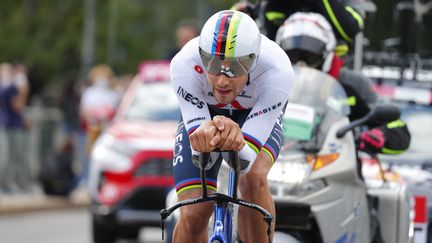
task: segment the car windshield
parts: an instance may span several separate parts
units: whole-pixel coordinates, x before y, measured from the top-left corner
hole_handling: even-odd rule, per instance
[[[169,82],[157,83],[153,83],[143,84],[139,86],[132,101],[130,106],[127,109],[125,113],[124,118],[128,120],[143,120],[158,121],[171,120],[175,121],[179,120],[180,116],[180,110],[177,99],[175,95]]]
[[[341,85],[332,77],[314,69],[303,67],[296,67],[295,71],[296,75],[296,79],[291,98],[285,112],[284,125],[284,132],[285,144],[291,144],[290,147],[312,152],[316,152],[320,150],[329,129],[334,123],[345,117],[349,114],[350,109],[347,103],[347,96]]]
[[[432,107],[420,105],[408,104],[401,107],[402,115],[402,119],[406,122],[408,127],[411,134],[411,141],[410,146],[408,152],[419,153],[423,153],[432,154],[431,147],[432,149]]]

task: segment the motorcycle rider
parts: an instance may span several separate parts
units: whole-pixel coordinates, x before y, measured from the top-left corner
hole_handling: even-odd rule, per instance
[[[278,29],[288,17],[297,12],[313,12],[318,13],[325,17],[330,24],[338,41],[335,52],[340,56],[344,56],[349,51],[349,45],[353,44],[356,34],[362,31],[364,23],[363,20],[364,14],[349,4],[348,1],[334,0],[260,0],[254,5],[248,2],[237,2],[230,9],[242,11],[248,14],[253,18],[258,20],[261,24],[261,32],[274,41]]]
[[[306,13],[298,12],[289,17],[279,29],[276,36],[276,41],[288,55],[293,64],[303,63],[309,66],[320,70],[329,74],[339,81],[347,93],[348,99],[347,101],[351,108],[351,112],[349,116],[350,121],[358,119],[366,115],[370,110],[372,106],[378,102],[378,98],[372,87],[371,81],[365,76],[344,66],[344,60],[334,53],[334,49],[336,45],[336,39],[329,23],[324,17],[316,13]],[[408,147],[410,143],[410,134],[405,123],[399,119],[384,125],[371,123],[367,124],[368,130],[362,132],[358,138],[358,149],[372,153],[397,154],[403,153]]]

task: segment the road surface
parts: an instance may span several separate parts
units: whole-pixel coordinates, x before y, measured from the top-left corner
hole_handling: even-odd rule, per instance
[[[72,209],[68,210],[59,210],[32,212],[19,214],[7,215],[0,215],[0,242],[3,243],[86,243],[92,243],[91,239],[90,222],[90,216],[87,209]],[[132,241],[125,241],[121,240],[116,243],[162,243],[160,229],[158,228],[144,228],[140,233],[140,239],[138,242]]]

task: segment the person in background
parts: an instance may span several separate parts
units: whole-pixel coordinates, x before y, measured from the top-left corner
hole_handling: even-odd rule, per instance
[[[0,120],[5,130],[8,150],[8,156],[6,159],[6,166],[1,183],[2,187],[5,192],[27,192],[31,190],[30,177],[30,170],[25,151],[27,151],[26,146],[26,134],[27,125],[23,113],[25,106],[26,97],[22,92],[23,86],[17,85],[17,80],[15,74],[14,66],[8,63],[0,64]]]
[[[90,154],[94,143],[104,128],[111,120],[114,117],[121,95],[114,87],[114,74],[112,70],[108,65],[102,64],[94,66],[90,71],[89,76],[90,86],[84,89],[81,96],[79,112],[80,118],[85,125],[87,136],[86,150],[88,155]],[[85,162],[83,176],[87,176],[88,165]]]
[[[188,41],[198,36],[199,34],[199,29],[194,21],[190,20],[184,20],[177,26],[175,34],[176,40],[176,44],[174,48],[173,48],[166,54],[165,59],[167,60],[171,60],[183,47]]]
[[[343,56],[347,54],[354,41],[356,34],[362,31],[364,23],[364,13],[358,8],[351,6],[350,1],[340,0],[260,0],[256,5],[246,2],[238,2],[232,6],[232,9],[246,12],[259,22],[262,33],[274,41],[278,29],[288,17],[297,12],[311,12],[318,13],[325,17],[330,24],[337,40],[337,44],[335,51],[339,56]]]
[[[25,65],[21,64],[17,64],[15,65],[14,66],[14,73],[15,85],[16,85],[25,104],[27,104],[29,94],[30,90],[30,85],[28,79],[27,71],[27,67]]]
[[[359,72],[354,71],[344,66],[344,62],[339,56],[335,55],[334,51],[336,44],[336,39],[329,23],[324,17],[316,13],[295,13],[285,21],[276,34],[276,41],[287,54],[293,64],[304,64],[327,73],[335,78],[342,85],[346,92],[348,97],[347,101],[351,108],[351,112],[348,118],[352,121],[364,117],[378,101],[378,97],[372,89],[372,84],[371,80]],[[368,129],[360,134],[358,144],[360,150],[374,153],[397,154],[403,153],[409,146],[410,142],[410,134],[406,125],[402,120],[397,120],[384,125],[368,123]]]

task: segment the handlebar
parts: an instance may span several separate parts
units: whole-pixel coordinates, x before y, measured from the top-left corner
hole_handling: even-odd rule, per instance
[[[233,198],[237,198],[238,178],[238,173],[241,171],[240,162],[238,151],[228,150],[230,151],[224,151],[217,148],[217,149],[213,150],[212,152],[228,152],[229,154],[229,161],[227,161],[229,165],[233,168],[235,174],[234,179],[234,185]],[[199,164],[201,180],[202,188],[202,198],[203,198],[207,197],[208,193],[207,192],[207,186],[205,170],[209,162],[211,152],[207,152],[201,152],[198,157],[199,160],[197,164]]]
[[[264,217],[263,219],[268,225],[267,233],[270,237],[271,229],[271,224],[273,220],[273,216],[264,208],[256,204],[237,198],[238,179],[238,175],[241,169],[239,156],[237,151],[222,151],[219,149],[217,149],[212,152],[229,152],[229,162],[228,162],[233,169],[234,173],[233,190],[233,195],[231,196],[219,193],[214,193],[210,195],[207,194],[207,187],[205,170],[205,166],[208,162],[211,152],[206,152],[200,153],[199,157],[200,167],[200,171],[202,187],[202,197],[181,201],[168,208],[160,210],[161,218],[161,225],[162,231],[164,228],[164,223],[165,219],[169,217],[174,211],[180,207],[209,201],[213,201],[217,204],[232,203],[241,206],[247,207],[256,210],[261,213]]]

